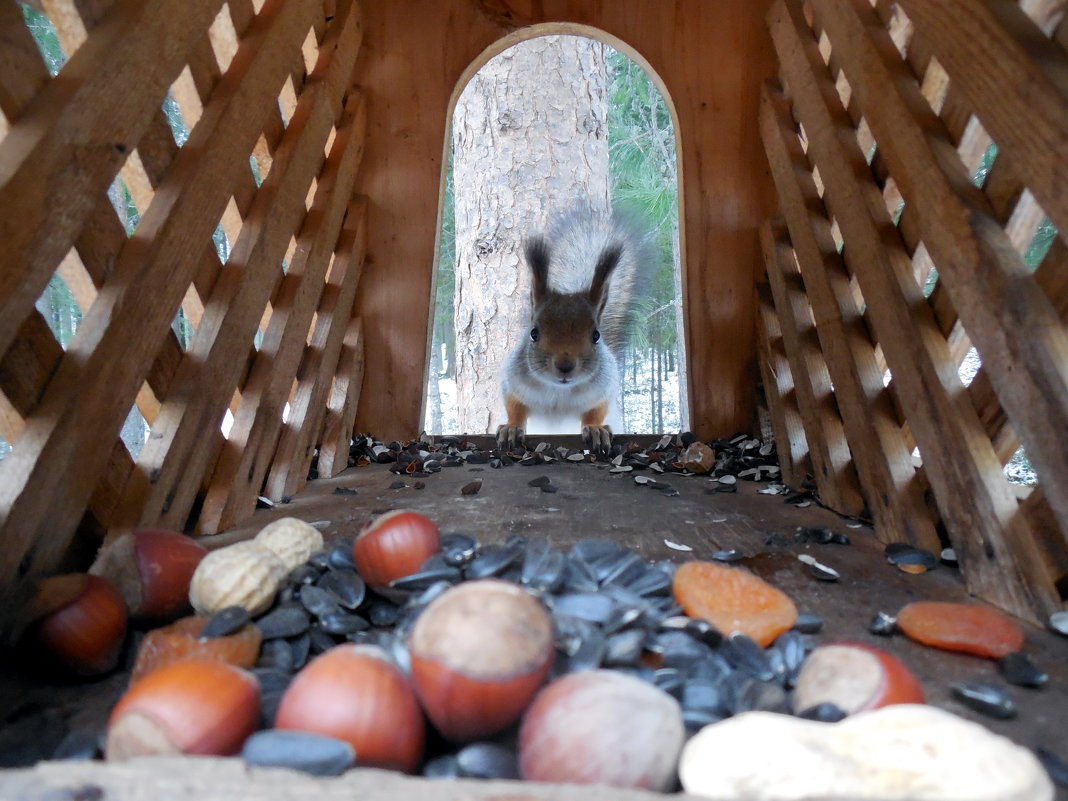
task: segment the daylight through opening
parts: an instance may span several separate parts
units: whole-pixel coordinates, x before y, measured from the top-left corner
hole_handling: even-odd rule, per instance
[[[563,410],[529,408],[528,434],[576,433],[602,393],[610,410],[605,421],[615,433],[656,433],[682,430],[686,423],[679,228],[679,179],[673,114],[669,103],[642,65],[597,38],[555,33],[522,40],[487,60],[456,96],[449,129],[423,426],[430,433],[486,434],[509,422],[501,380],[538,384],[538,398],[519,397],[526,406],[549,405],[567,392],[585,393],[576,407]],[[621,244],[624,250],[610,279],[605,309],[592,332],[570,310],[533,321],[531,272],[523,244],[537,235],[547,244],[549,290],[586,291],[593,267],[609,245]],[[610,360],[619,381],[608,380]],[[615,220],[609,227],[588,221]]]

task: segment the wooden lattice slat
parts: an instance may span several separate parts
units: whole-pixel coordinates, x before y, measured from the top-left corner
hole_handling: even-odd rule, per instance
[[[772,170],[780,190],[780,203],[789,226],[804,285],[817,319],[817,329],[834,385],[845,428],[878,535],[885,541],[906,541],[926,548],[936,548],[939,540],[916,478],[909,447],[890,397],[883,385],[883,372],[850,285],[850,278],[832,237],[828,218],[820,213],[822,202],[808,168],[784,97],[767,87],[761,114],[762,132]]]
[[[915,85],[896,79],[896,66],[878,46],[881,28],[871,25],[871,11],[854,2],[815,3],[825,24],[836,36],[848,73],[864,76],[869,121],[880,142],[907,202],[916,206],[924,232],[923,237],[965,327],[980,353],[998,394],[1040,476],[1068,476],[1068,451],[1049,437],[1049,431],[1068,431],[1068,335],[1048,297],[1036,285],[986,199],[923,113],[916,115]],[[1062,523],[1062,533],[1068,535],[1068,485],[1054,480],[1046,484],[1046,496]],[[1068,175],[1068,163],[1042,161],[1044,171],[1059,175],[1062,185]],[[992,73],[999,82],[1012,80],[1015,75],[1007,66]],[[919,23],[916,29],[933,42],[934,32]],[[1049,134],[1040,122],[1035,138],[1048,140]],[[1025,16],[1010,24],[1026,24],[1038,32]],[[946,57],[936,46],[935,53],[944,64]],[[1036,54],[1055,58],[1045,48]],[[1056,129],[1063,143],[1064,128]],[[1030,160],[1031,150],[1020,151]],[[1033,549],[1023,546],[1020,556]]]
[[[257,195],[225,268],[210,297],[207,310],[172,386],[173,399],[168,399],[138,460],[138,471],[126,492],[123,512],[131,525],[141,520],[182,528],[200,488],[200,478],[214,463],[221,441],[217,426],[236,387],[264,307],[279,275],[279,267],[292,231],[304,216],[303,193],[324,160],[324,146],[333,123],[331,94],[339,93],[352,69],[358,39],[330,66],[333,80],[314,83],[301,97],[302,104],[275,154],[275,167]]]
[[[348,466],[349,451],[361,390],[364,372],[364,352],[362,322],[360,318],[354,316],[350,321],[345,332],[341,353],[328,400],[318,464],[319,475],[323,477],[335,477]]]
[[[812,470],[809,449],[802,419],[798,409],[795,389],[782,338],[782,333],[770,287],[764,282],[757,287],[760,318],[758,334],[762,382],[783,479],[788,486],[801,487]]]
[[[325,403],[332,379],[337,371],[347,321],[354,301],[366,245],[366,201],[361,199],[349,205],[331,268],[316,317],[316,322],[296,376],[297,384],[291,400],[289,417],[282,431],[264,491],[267,497],[277,501],[297,492],[305,485],[315,446],[322,431],[326,408]]]
[[[178,153],[132,238],[125,242],[105,286],[87,314],[12,452],[0,464],[0,509],[5,550],[0,566],[0,581],[9,588],[20,573],[40,574],[54,564],[63,552],[105,467],[115,436],[170,329],[169,325],[199,266],[204,249],[242,171],[248,172],[248,156],[260,135],[286,72],[276,53],[299,48],[317,12],[314,0],[268,2],[251,26],[229,70],[216,87],[185,147]],[[199,19],[187,3],[168,20],[168,41],[142,52],[143,39],[152,45],[151,25],[130,36],[140,44],[118,48],[125,74],[144,75],[129,62],[131,52],[140,53],[149,74],[156,74],[148,65],[170,62],[172,51],[202,35],[212,17]],[[182,63],[177,55],[174,66],[139,109],[140,119],[123,121],[129,129],[143,132]],[[75,188],[51,215],[65,219],[61,229],[77,237],[77,219],[67,222],[62,212],[69,202],[76,210],[92,204],[75,195],[88,189],[83,174],[63,175]],[[127,5],[119,4],[88,38],[64,70],[99,51],[98,41],[110,42],[109,20]],[[19,124],[39,121],[32,111],[46,98],[46,110],[61,102],[55,82],[47,84]],[[96,179],[114,176],[118,166],[100,156],[109,169],[85,166],[84,173]],[[100,102],[129,103],[113,84]],[[0,147],[0,159],[20,137],[17,125]],[[42,255],[51,246],[41,242],[32,256],[36,265],[48,264]],[[47,127],[41,141],[63,143],[62,133]],[[71,112],[62,105],[51,114],[61,124]],[[71,85],[95,88],[99,75]],[[101,122],[101,131],[110,132],[114,124]]]
[[[771,29],[796,115],[809,137],[808,153],[826,185],[825,201],[840,226],[845,242],[843,256],[868,302],[866,312],[890,368],[898,402],[922,455],[925,475],[973,589],[1018,614],[1032,616],[1057,608],[1060,602],[1047,563],[1041,556],[1030,524],[1017,513],[1017,503],[975,409],[961,390],[957,364],[914,275],[911,260],[895,228],[879,186],[871,178],[855,133],[855,123],[839,102],[833,78],[798,2],[777,2],[770,15]],[[982,202],[950,140],[937,133],[941,125],[868,2],[814,0],[815,17],[830,40],[834,63],[843,69],[852,87],[851,97],[863,114],[907,205],[917,206],[924,241],[944,281],[972,285],[952,294],[968,333],[980,344],[1005,335],[1006,323],[997,306],[1013,293],[995,282],[979,281],[952,249],[1005,236],[1001,227],[984,225],[962,211],[949,221],[946,209]],[[972,261],[992,258],[994,275],[1005,268],[1004,254],[974,245]],[[1020,300],[1042,306],[1050,301],[1030,295]],[[926,223],[929,219],[954,232],[952,237]],[[979,331],[980,320],[996,328],[993,332]],[[1046,405],[1056,407],[1059,399],[1046,397]],[[957,221],[972,222],[963,231]],[[1068,404],[1053,416],[1068,413]]]
[[[289,397],[314,313],[319,302],[331,256],[336,245],[362,153],[366,114],[361,95],[353,95],[345,112],[350,122],[338,129],[327,164],[319,180],[314,203],[299,234],[296,254],[272,303],[272,314],[249,376],[242,389],[242,399],[206,495],[197,524],[201,533],[221,530],[244,518],[253,510],[274,453],[282,423],[282,410]]]
[[[823,353],[819,348],[812,313],[787,237],[781,227],[766,225],[760,236],[770,284],[777,309],[782,321],[782,338],[794,381],[797,404],[807,436],[817,486],[821,496],[829,505],[855,515],[863,514],[864,502],[857,484],[856,474]]]
[[[999,147],[1012,154],[1022,177],[1059,230],[1068,230],[1068,188],[1062,178],[1068,158],[1068,61],[1062,48],[1050,41],[1018,5],[1002,0],[945,0],[935,3],[924,0],[898,0],[920,31],[955,84],[965,96]]]
[[[69,251],[82,225],[146,128],[160,97],[181,69],[188,47],[221,5],[221,0],[160,0],[156,2],[120,2],[64,67],[64,79],[47,84],[0,146],[0,237],[6,244],[0,252],[0,352],[5,351],[60,260]]]

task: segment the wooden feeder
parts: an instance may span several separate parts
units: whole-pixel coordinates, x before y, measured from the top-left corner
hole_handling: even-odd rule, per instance
[[[15,2],[0,3],[0,435],[12,448],[0,462],[0,627],[41,576],[86,568],[100,542],[142,525],[237,538],[258,528],[257,501],[310,497],[345,470],[354,431],[386,440],[413,438],[420,430],[444,145],[454,93],[478,66],[520,38],[572,30],[601,37],[640,60],[671,100],[678,137],[687,369],[692,430],[702,441],[758,429],[757,403],[766,405],[786,484],[811,483],[823,504],[838,514],[871,520],[878,542],[955,549],[969,593],[1031,623],[1044,623],[1068,598],[1068,29],[1062,0],[612,0],[153,0],[33,0],[53,22],[67,62],[53,78]],[[62,346],[36,303],[50,282],[62,280],[83,314],[76,336]],[[1002,469],[1022,445],[1039,478],[1033,488],[1010,485]],[[119,430],[135,408],[151,431],[136,458],[123,444]],[[1024,260],[1041,223],[1054,228],[1047,253]],[[957,370],[974,347],[983,363],[966,386]],[[973,178],[993,146],[997,155],[982,181]],[[174,109],[188,132],[175,138]],[[316,453],[319,483],[306,479]]]

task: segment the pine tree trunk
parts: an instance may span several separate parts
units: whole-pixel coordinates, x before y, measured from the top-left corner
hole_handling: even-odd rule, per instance
[[[548,36],[521,42],[488,62],[472,79],[458,100],[453,120],[456,263],[455,305],[458,426],[461,433],[492,433],[503,420],[499,377],[506,355],[525,332],[529,317],[529,272],[521,257],[522,239],[541,228],[551,215],[580,201],[596,210],[609,209],[609,185],[607,129],[607,67],[604,44],[580,36]]]

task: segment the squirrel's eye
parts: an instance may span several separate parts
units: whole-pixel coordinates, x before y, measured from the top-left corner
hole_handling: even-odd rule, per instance
[[[601,335],[598,329],[594,329],[592,333],[592,341],[595,345],[600,339]]]
[[[530,337],[533,342],[537,342],[540,337],[540,333],[538,327],[533,327],[530,332]]]

